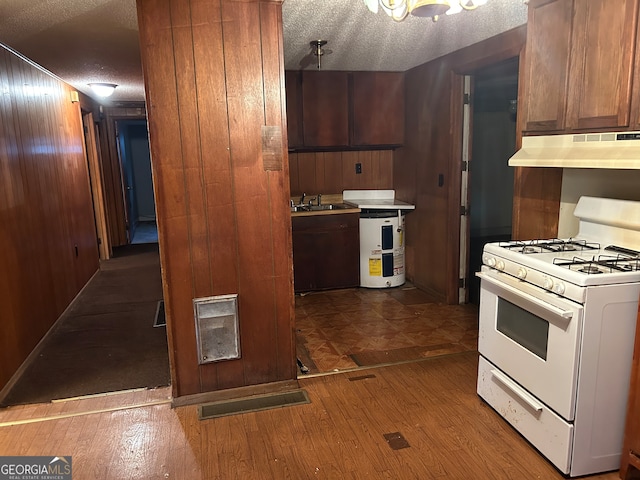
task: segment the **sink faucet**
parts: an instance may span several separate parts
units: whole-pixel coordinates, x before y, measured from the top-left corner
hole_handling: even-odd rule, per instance
[[[304,204],[305,196],[306,198],[306,193],[303,193],[300,199],[299,204],[299,205],[303,205]]]
[[[317,197],[317,206],[320,206],[321,204],[321,199],[322,195],[320,194],[318,194]]]

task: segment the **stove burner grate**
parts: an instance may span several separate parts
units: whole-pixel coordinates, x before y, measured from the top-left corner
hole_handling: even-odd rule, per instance
[[[500,242],[498,246],[525,254],[531,254],[549,252],[581,251],[590,250],[599,250],[601,245],[583,240],[567,239],[569,240],[557,239],[535,239],[537,240]]]
[[[609,255],[600,255],[596,258],[586,259],[578,257],[569,260],[562,258],[555,258],[553,261],[554,264],[587,274],[593,274],[640,271],[640,258],[630,258],[624,255],[611,256]]]

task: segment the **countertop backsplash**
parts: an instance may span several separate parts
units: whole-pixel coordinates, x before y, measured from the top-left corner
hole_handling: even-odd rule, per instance
[[[558,238],[570,238],[578,233],[578,220],[573,214],[576,204],[581,196],[589,196],[640,201],[640,170],[588,169],[580,169],[568,168],[563,170],[563,176],[558,231]]]

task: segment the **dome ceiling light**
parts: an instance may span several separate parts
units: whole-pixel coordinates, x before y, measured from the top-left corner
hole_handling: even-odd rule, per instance
[[[108,83],[88,83],[94,93],[99,96],[103,98],[109,97],[114,91],[118,84]]]
[[[376,13],[381,9],[394,20],[399,22],[405,19],[410,14],[413,16],[431,18],[434,22],[437,21],[439,16],[443,14],[451,15],[466,10],[472,10],[487,3],[487,0],[364,0],[365,4],[371,12]]]

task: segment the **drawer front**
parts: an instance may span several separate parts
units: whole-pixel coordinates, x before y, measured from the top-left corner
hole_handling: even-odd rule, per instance
[[[565,474],[569,474],[573,435],[573,425],[566,422],[489,362],[480,355],[478,376],[477,393],[560,470]]]

